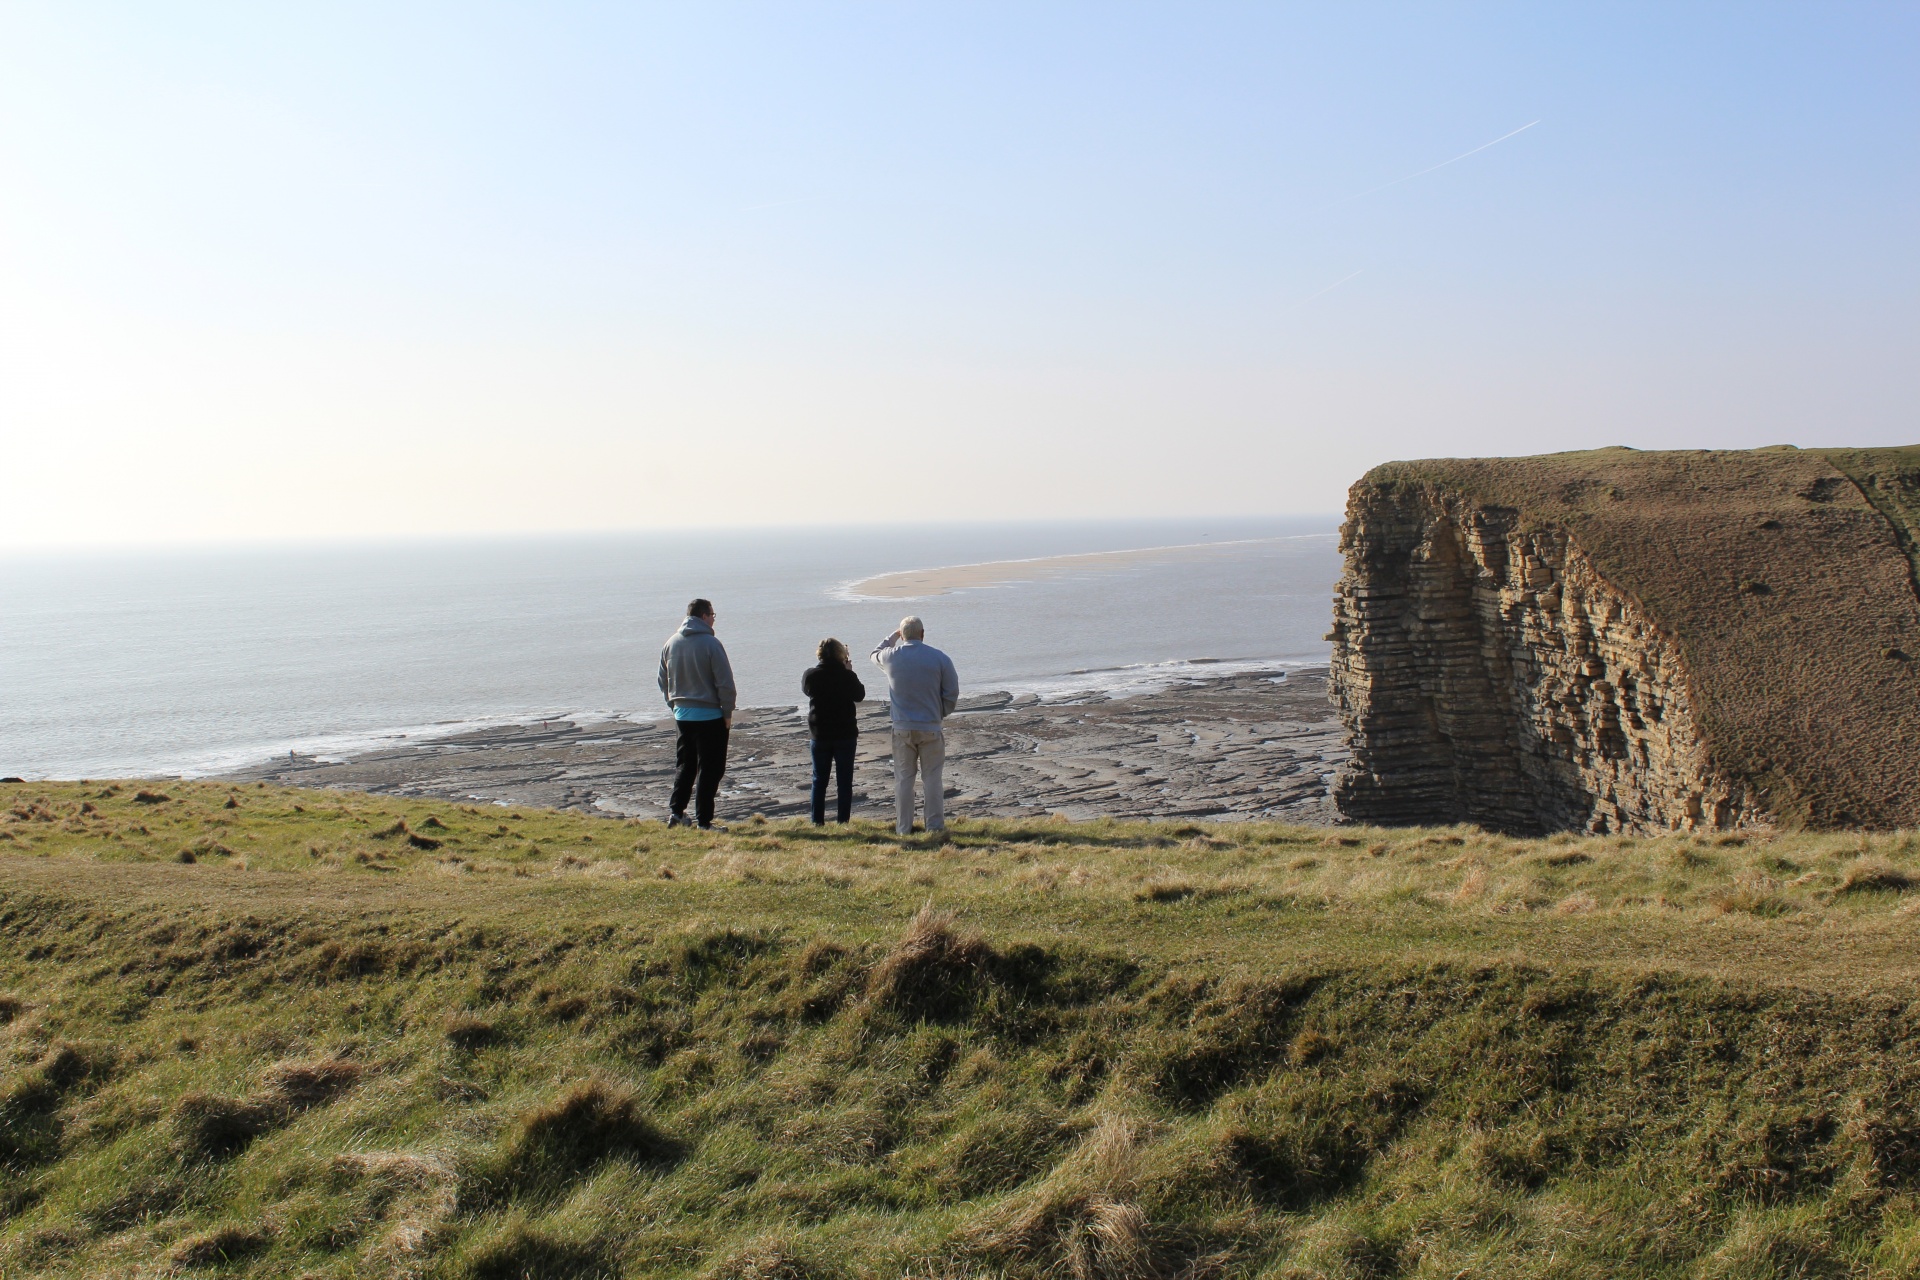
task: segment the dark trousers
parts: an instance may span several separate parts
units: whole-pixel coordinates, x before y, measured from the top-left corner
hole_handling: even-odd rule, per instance
[[[809,744],[813,767],[811,797],[812,821],[816,824],[824,823],[826,798],[830,770],[837,768],[838,778],[837,802],[838,822],[849,822],[852,806],[852,774],[858,738],[829,741],[812,740]]]
[[[669,806],[673,813],[684,815],[690,796],[694,797],[697,823],[704,826],[712,822],[715,810],[715,800],[726,766],[729,729],[723,720],[677,720],[678,738],[676,750],[677,772]]]

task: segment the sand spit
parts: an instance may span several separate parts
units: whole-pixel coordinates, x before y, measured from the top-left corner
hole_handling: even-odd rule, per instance
[[[1345,757],[1343,734],[1327,699],[1324,667],[1242,673],[1118,699],[1097,692],[1049,701],[1002,692],[968,696],[948,725],[948,811],[964,817],[1016,817],[1059,812],[1071,816],[1255,818],[1328,823],[1338,818],[1328,795],[1332,774]],[[299,785],[577,809],[625,816],[662,817],[674,767],[672,723],[553,723],[493,728],[331,763],[302,758],[281,760],[227,776]],[[720,811],[722,820],[807,813],[809,768],[804,718],[792,708],[757,708],[737,717]],[[890,815],[892,784],[885,704],[870,701],[864,708],[856,783],[856,816]]]
[[[1285,537],[1212,542],[988,562],[889,572],[846,585],[838,594],[849,599],[914,599],[943,595],[966,589],[988,588],[1037,581],[1076,572],[1117,570],[1150,563],[1164,563],[1206,556],[1228,548],[1242,548],[1292,540]]]

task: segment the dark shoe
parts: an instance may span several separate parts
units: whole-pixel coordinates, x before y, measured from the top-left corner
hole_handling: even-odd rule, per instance
[[[697,824],[699,829],[705,831],[716,831],[723,832],[729,829],[725,824],[710,822]]]
[[[675,827],[692,826],[692,821],[683,813],[675,813],[670,815],[666,825],[670,829]]]

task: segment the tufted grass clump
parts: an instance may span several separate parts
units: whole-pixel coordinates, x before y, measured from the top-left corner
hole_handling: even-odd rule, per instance
[[[679,1157],[681,1147],[648,1118],[633,1091],[617,1081],[594,1078],[572,1084],[553,1099],[533,1108],[517,1118],[491,1179],[519,1190],[547,1185],[560,1190],[584,1172],[616,1156],[647,1165],[670,1164]]]

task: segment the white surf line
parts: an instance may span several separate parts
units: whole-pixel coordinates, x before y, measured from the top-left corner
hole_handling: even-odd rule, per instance
[[[1265,538],[1213,541],[1099,552],[1077,553],[912,568],[885,572],[854,581],[838,584],[828,593],[842,599],[913,599],[919,596],[872,596],[861,593],[860,589],[889,579],[915,575],[1002,568],[1015,569],[1021,566],[1046,566],[1192,550],[1261,545],[1283,542],[1338,537],[1336,533],[1288,535]]]
[[[1542,118],[1526,124],[1502,136],[1442,162],[1371,189],[1337,199],[1320,207],[1319,212],[1368,196],[1426,175],[1470,157],[1511,138],[1541,123]]]
[[[1235,659],[1186,659],[1123,665],[1109,668],[1077,671],[1047,676],[1023,677],[988,682],[1017,696],[1033,694],[1043,702],[1098,691],[1116,699],[1153,694],[1180,684],[1202,684],[1252,674],[1283,674],[1324,664],[1323,660],[1308,658],[1239,658]]]

